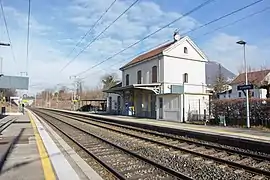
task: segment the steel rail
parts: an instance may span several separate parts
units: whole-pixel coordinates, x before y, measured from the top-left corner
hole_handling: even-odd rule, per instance
[[[108,127],[106,127],[92,123],[87,121],[76,119],[78,121],[93,125],[102,128],[107,129],[120,133],[137,138],[154,143],[172,148],[182,151],[209,159],[226,164],[227,164],[234,167],[244,169],[248,171],[253,173],[265,175],[269,177],[270,177],[270,171],[266,171],[261,169],[256,168],[231,161],[226,160],[212,156],[186,149],[173,145],[158,141],[145,137],[143,137],[125,132],[118,130],[113,129]],[[234,152],[240,154],[250,154],[248,153],[244,153],[240,151],[232,150],[230,149],[231,152]],[[228,151],[227,150],[227,148],[220,148],[220,150]],[[146,131],[144,131],[140,130],[144,133],[146,133],[153,134]],[[208,146],[205,144],[198,144],[202,146]],[[67,115],[59,115],[61,116],[69,117],[67,116]],[[196,144],[192,140],[190,143]],[[69,118],[75,119],[74,117],[70,117]],[[217,149],[215,146],[211,148],[213,148]],[[171,137],[167,137],[172,139],[174,139]],[[162,135],[158,134],[160,135],[158,136],[164,136]],[[178,140],[180,139],[176,139],[174,140]],[[265,159],[261,159],[259,160],[263,160]]]
[[[63,123],[68,125],[78,130],[96,138],[114,147],[123,151],[128,154],[130,154],[135,157],[146,162],[151,165],[155,166],[164,171],[172,175],[182,179],[192,180],[192,178],[185,175],[181,173],[170,168],[166,167],[151,160],[147,158],[133,152],[127,149],[117,145],[109,141],[94,134],[79,128],[58,118],[43,112],[41,112],[41,113],[45,114],[50,117],[60,121]]]

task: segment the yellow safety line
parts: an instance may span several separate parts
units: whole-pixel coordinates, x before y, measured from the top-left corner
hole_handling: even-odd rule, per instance
[[[51,163],[43,142],[37,129],[37,127],[33,119],[31,114],[28,111],[28,115],[30,119],[32,127],[33,127],[35,137],[37,146],[38,148],[41,161],[43,169],[44,175],[44,179],[47,180],[56,180],[55,174]]]

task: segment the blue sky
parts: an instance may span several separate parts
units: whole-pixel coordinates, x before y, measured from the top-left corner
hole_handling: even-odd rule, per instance
[[[83,53],[62,72],[59,70],[80,51],[79,47],[69,58],[67,56],[80,38],[100,16],[113,0],[32,0],[30,39],[29,66],[26,68],[26,34],[27,22],[28,0],[2,0],[16,59],[14,63],[10,49],[6,47],[0,47],[0,54],[4,59],[3,73],[17,75],[23,71],[28,71],[31,79],[31,84],[41,83],[43,87],[52,86],[59,83],[70,83],[69,76],[83,71],[133,43],[197,6],[206,0],[179,0],[175,1],[155,0],[141,0],[122,17]],[[258,68],[263,65],[270,66],[270,25],[270,10],[264,12],[228,27],[207,35],[202,35],[212,30],[270,6],[269,0],[265,0],[251,7],[240,12],[192,33],[188,34],[212,61],[218,61],[230,70],[236,73],[242,65],[242,58],[241,47],[235,44],[236,40],[243,39],[248,42],[247,51],[247,59],[251,67]],[[109,72],[119,72],[118,68],[129,61],[135,54],[159,44],[171,38],[174,30],[178,28],[182,34],[205,23],[225,14],[256,1],[257,0],[215,0],[208,5],[193,13],[125,52],[82,75],[82,78],[86,76],[85,83],[88,87],[96,87],[102,75]],[[131,4],[133,0],[118,0],[92,32],[83,42],[81,49]],[[1,15],[0,20],[0,41],[7,41],[7,35]]]

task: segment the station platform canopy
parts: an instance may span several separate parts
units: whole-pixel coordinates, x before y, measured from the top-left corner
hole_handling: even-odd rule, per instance
[[[17,76],[5,76],[5,75],[0,77],[0,88],[5,89],[13,89],[28,90],[29,86],[29,77]]]

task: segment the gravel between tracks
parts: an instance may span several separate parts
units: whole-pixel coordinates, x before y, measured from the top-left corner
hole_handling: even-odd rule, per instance
[[[152,143],[145,143],[144,141],[140,140],[137,141],[135,138],[131,138],[112,131],[103,129],[74,120],[66,118],[70,123],[85,130],[95,134],[121,146],[129,149],[135,152],[155,160],[156,162],[160,162],[176,170],[192,177],[195,179],[252,179],[255,175],[250,173],[239,170],[234,169],[214,162],[179,151],[171,152],[174,151],[163,146],[158,146]]]

